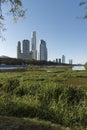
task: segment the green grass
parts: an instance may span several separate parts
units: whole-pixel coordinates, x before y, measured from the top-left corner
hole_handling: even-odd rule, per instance
[[[73,71],[69,69],[71,68],[66,67],[62,68],[54,67],[34,67],[32,66],[25,71],[23,72],[0,72],[0,112],[1,118],[4,118],[4,116],[11,117],[18,117],[18,120],[21,120],[21,117],[24,121],[24,117],[29,118],[35,118],[39,120],[45,120],[46,122],[50,121],[50,123],[59,124],[60,128],[57,127],[58,130],[63,130],[64,127],[66,129],[64,130],[74,129],[85,130],[87,127],[87,76],[87,71]],[[46,125],[44,129],[40,128],[42,129],[40,130],[46,130],[46,127],[49,127],[47,126]],[[40,121],[38,121],[40,127],[41,124]],[[39,127],[38,130],[40,129]]]
[[[5,117],[0,116],[0,129],[3,130],[70,130],[70,129],[62,127],[61,125],[52,124],[51,122],[42,120],[34,119],[27,118],[23,118],[9,117],[3,116]]]

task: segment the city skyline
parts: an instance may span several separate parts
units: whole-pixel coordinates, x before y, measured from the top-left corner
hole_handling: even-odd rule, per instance
[[[45,41],[41,39],[40,38],[39,49],[37,49],[36,45],[37,47],[36,36],[36,31],[33,31],[32,34],[31,40],[27,39],[25,39],[21,42],[22,41],[18,41],[17,46],[17,58],[20,59],[24,59],[33,60],[31,59],[36,60],[40,60],[47,61],[48,57],[47,52],[48,54],[46,44],[46,41]]]
[[[19,38],[21,40],[26,39],[30,39],[31,32],[35,29],[37,33],[37,37],[36,41],[39,42],[39,39],[43,39],[47,42],[47,46],[49,54],[48,56],[48,60],[52,60],[56,59],[64,54],[66,57],[66,61],[68,64],[69,59],[73,59],[73,63],[83,63],[87,62],[87,40],[86,36],[87,32],[87,20],[81,19],[83,18],[77,18],[84,15],[84,12],[83,7],[79,7],[79,4],[80,0],[76,1],[70,0],[65,1],[57,0],[43,0],[45,1],[37,0],[39,1],[32,0],[28,1],[22,0],[23,2],[23,6],[26,10],[27,9],[25,18],[20,20],[16,23],[13,22],[11,16],[9,15],[5,17],[5,26],[7,27],[7,31],[2,33],[4,33],[7,41],[0,41],[0,55],[5,55],[11,57],[16,57],[16,45]],[[37,48],[39,48],[38,45]]]
[[[36,31],[33,31],[31,37],[31,39],[25,39],[21,42],[22,41],[18,41],[17,46],[17,58],[22,59],[26,59],[33,60],[31,59],[37,60],[48,61],[48,55],[49,55],[47,51],[46,43],[47,42],[42,39],[39,40],[39,43],[36,42]],[[64,54],[60,57],[56,57],[58,58],[54,59],[53,62],[61,63],[67,63],[72,64],[73,59],[70,59],[66,62],[66,58]],[[39,48],[35,47],[38,45],[36,44],[39,44]],[[51,61],[53,60],[51,60],[49,60]]]
[[[40,40],[39,53],[39,60],[44,61],[44,60],[47,61],[48,57],[47,49],[46,44],[47,43],[43,40]]]

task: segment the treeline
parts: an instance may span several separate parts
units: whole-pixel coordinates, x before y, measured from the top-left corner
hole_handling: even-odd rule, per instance
[[[87,61],[84,65],[87,70]]]
[[[11,58],[0,58],[0,64],[3,65],[3,64],[10,65],[49,65],[47,66],[52,65],[68,65],[70,64],[58,63],[50,61],[41,61],[37,60],[39,61],[35,60],[29,60],[25,59],[27,60],[23,59]]]

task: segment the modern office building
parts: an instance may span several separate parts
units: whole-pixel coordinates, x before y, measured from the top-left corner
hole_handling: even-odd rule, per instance
[[[56,63],[58,63],[58,58],[56,58]]]
[[[37,60],[37,56],[36,43],[36,34],[35,30],[32,34],[31,43],[31,47],[32,55],[32,59]]]
[[[23,59],[27,59],[31,60],[32,59],[37,60],[37,56],[36,41],[36,33],[35,30],[32,34],[31,40],[31,44],[30,41],[26,39],[22,41],[22,44],[19,40],[18,42],[17,47],[17,58]],[[44,40],[40,40],[39,52],[38,53],[39,55],[38,58],[39,56],[38,60],[43,60],[47,61],[47,51],[46,42]]]
[[[61,63],[61,58],[59,58],[59,63]]]
[[[22,47],[21,47],[21,42],[20,41],[18,41],[18,45],[17,45],[17,58],[20,58],[20,59],[32,59],[32,52],[30,51],[30,43],[29,40],[23,40],[23,42],[22,42]],[[21,49],[22,48],[22,49]]]
[[[29,53],[30,49],[30,44],[29,40],[23,40],[22,47],[24,48],[22,49],[24,54],[27,55],[25,54]]]
[[[22,42],[18,41],[17,50],[17,58],[21,58],[21,43]]]
[[[73,60],[71,59],[69,59],[69,64],[73,64]]]
[[[35,30],[32,34],[31,41],[31,50],[36,50],[36,34]]]
[[[40,40],[39,53],[39,60],[47,61],[47,51],[46,42],[44,40]]]
[[[62,55],[62,63],[65,63],[65,57],[66,56]]]

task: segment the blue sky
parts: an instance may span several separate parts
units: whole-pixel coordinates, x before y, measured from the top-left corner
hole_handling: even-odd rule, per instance
[[[66,62],[68,63],[69,59],[73,59],[73,63],[83,63],[87,62],[87,20],[77,18],[85,14],[84,7],[79,7],[79,4],[80,0],[22,0],[24,8],[27,9],[26,15],[25,18],[20,20],[16,23],[13,21],[11,16],[7,16],[6,14],[5,21],[5,25],[8,31],[4,32],[6,39],[7,40],[2,42],[0,39],[0,55],[6,55],[12,57],[16,57],[16,52],[17,42],[20,40],[22,43],[22,40],[27,39],[31,40],[31,33],[34,31],[36,31],[37,39],[37,50],[39,47],[39,41],[40,39],[44,39],[46,41],[48,50],[48,60],[54,60],[57,58],[61,58],[64,54],[66,58]]]

